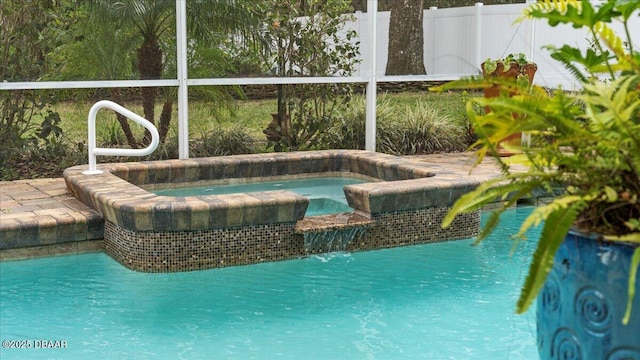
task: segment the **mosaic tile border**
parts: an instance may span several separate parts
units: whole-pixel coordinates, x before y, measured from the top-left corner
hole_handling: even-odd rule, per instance
[[[375,223],[357,242],[350,245],[347,249],[351,251],[362,250],[370,250],[439,242],[450,240],[464,239],[473,237],[479,234],[481,212],[480,210],[469,213],[458,215],[449,227],[444,229],[440,226],[450,207],[444,207],[423,209],[378,214],[373,217]]]
[[[149,232],[137,232],[121,228],[111,222],[105,222],[105,252],[126,267],[137,271],[148,272],[174,272],[252,264],[269,261],[277,261],[298,258],[307,255],[328,252],[328,248],[322,245],[309,249],[305,249],[303,235],[295,232],[295,223],[284,223],[193,231]],[[452,226],[442,230],[439,225],[449,208],[435,208],[379,214],[375,218],[375,222],[371,227],[363,228],[358,237],[347,246],[346,251],[360,251],[429,243],[474,237],[478,232],[481,217],[479,211],[457,217]]]
[[[305,255],[300,235],[294,234],[294,223],[284,223],[193,231],[137,232],[121,228],[109,222],[105,222],[105,237],[104,244],[105,252],[121,264],[130,269],[145,272],[171,272],[200,270],[212,268],[252,264],[263,262],[292,259]]]

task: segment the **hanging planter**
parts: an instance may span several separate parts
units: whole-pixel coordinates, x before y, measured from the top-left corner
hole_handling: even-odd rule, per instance
[[[502,85],[505,81],[524,82],[531,84],[537,70],[537,65],[529,61],[523,53],[518,54],[510,54],[505,58],[501,60],[496,60],[488,59],[481,64],[483,76],[488,79],[494,78],[499,79],[490,87],[484,88],[484,98],[490,98],[499,97],[504,90]],[[522,146],[522,133],[515,133],[502,140],[498,147],[500,156],[510,156],[517,153],[509,149],[516,148]],[[486,112],[490,111],[489,107],[485,107]]]

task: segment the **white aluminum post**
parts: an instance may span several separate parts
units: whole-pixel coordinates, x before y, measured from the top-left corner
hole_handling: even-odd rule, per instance
[[[481,56],[482,46],[482,9],[483,3],[475,3],[475,19],[476,33],[475,56],[475,65],[479,68],[483,60]]]
[[[534,19],[530,18],[526,20],[529,26],[530,36],[530,46],[529,53],[528,57],[530,60],[535,62],[535,24]],[[531,141],[531,134],[523,132],[521,135],[521,144],[526,147],[530,147]],[[529,6],[537,1],[535,0],[526,0],[526,5]]]
[[[180,160],[189,158],[189,137],[188,114],[188,98],[187,75],[187,41],[186,18],[186,0],[176,0],[176,23],[177,45],[177,63],[178,91],[178,147]]]
[[[430,62],[434,68],[427,70],[427,73],[436,73],[436,53],[435,55],[437,33],[436,18],[436,12],[439,8],[435,6],[430,6],[428,14],[428,21],[430,21],[431,26],[429,29],[429,35],[427,39],[431,38],[430,49]]]
[[[367,9],[369,36],[369,43],[368,50],[369,62],[368,81],[366,93],[366,113],[365,136],[365,149],[369,151],[376,151],[376,114],[377,70],[377,49],[376,45],[377,35],[377,0],[367,0]]]
[[[528,56],[530,60],[535,62],[535,52],[536,48],[535,39],[535,20],[531,18],[530,17],[527,21],[528,25],[529,23],[530,39],[530,43],[529,56]],[[536,0],[526,0],[527,7],[528,6],[536,2]]]

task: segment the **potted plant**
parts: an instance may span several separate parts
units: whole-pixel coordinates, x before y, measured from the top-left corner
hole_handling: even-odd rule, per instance
[[[522,81],[528,84],[533,82],[534,77],[537,70],[537,64],[529,60],[524,53],[519,53],[517,54],[510,54],[502,59],[493,59],[489,58],[482,63],[481,66],[483,76],[487,78],[504,78],[510,80]],[[497,97],[500,93],[500,88],[498,83],[495,87],[485,88],[484,95],[487,97]]]
[[[529,60],[523,52],[516,54],[510,54],[504,58],[496,60],[489,58],[481,64],[482,74],[485,79],[492,81],[493,85],[483,89],[484,96],[488,98],[498,97],[507,87],[500,85],[505,82],[510,83],[514,81],[527,85],[532,84],[537,68],[537,64]],[[498,147],[498,153],[502,156],[511,156],[518,152],[517,148],[521,146],[522,133],[515,133],[502,140]],[[490,107],[485,107],[485,111],[490,111]]]
[[[588,1],[559,0],[531,4],[524,13],[528,17],[547,20],[550,25],[564,24],[586,29],[593,35],[592,44],[586,51],[567,45],[550,49],[553,57],[567,67],[582,84],[583,89],[575,94],[556,90],[553,94],[538,86],[525,86],[516,82],[502,84],[510,95],[491,98],[475,97],[467,104],[468,114],[478,136],[478,163],[486,156],[495,156],[503,171],[503,177],[483,184],[457,201],[443,222],[446,227],[457,214],[480,208],[497,200],[501,206],[491,214],[477,240],[482,241],[497,225],[501,214],[520,199],[541,191],[552,198],[547,204],[536,207],[523,222],[516,238],[523,239],[526,229],[543,224],[537,246],[517,304],[517,312],[522,313],[537,299],[538,348],[541,358],[584,358],[603,359],[640,358],[640,296],[635,294],[640,288],[636,276],[640,262],[640,54],[633,46],[628,24],[632,17],[637,18],[640,8],[639,1],[609,0],[596,8]],[[532,133],[531,145],[507,160],[497,156],[496,148],[502,139],[517,132]],[[440,89],[491,87],[493,82],[481,76],[444,85]],[[624,39],[611,29],[610,24],[615,21],[622,25]],[[513,161],[525,164],[525,170],[512,168]],[[476,110],[486,106],[492,111],[485,113]],[[525,116],[527,121],[516,121]]]

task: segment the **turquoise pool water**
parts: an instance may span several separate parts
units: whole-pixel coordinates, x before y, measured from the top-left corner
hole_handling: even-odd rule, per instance
[[[26,349],[0,349],[1,359],[50,358],[79,359],[459,359],[536,359],[534,314],[515,315],[513,309],[534,243],[521,243],[511,257],[512,242],[506,236],[518,230],[515,225],[529,210],[511,211],[499,231],[477,248],[468,240],[357,253],[338,253],[289,261],[193,272],[162,274],[136,273],[123,267],[104,254],[90,254],[0,263],[0,337],[3,342],[17,340],[32,346]],[[67,348],[55,349],[33,348],[39,340],[64,340]]]
[[[288,190],[307,197],[311,200],[306,213],[307,216],[328,214],[354,211],[348,205],[343,190],[344,185],[363,183],[366,182],[359,179],[344,177],[315,177],[313,178],[293,179],[287,180],[208,186],[204,186],[180,188],[157,190],[152,190],[155,194],[170,196],[183,196],[216,195],[238,193],[279,190]]]

